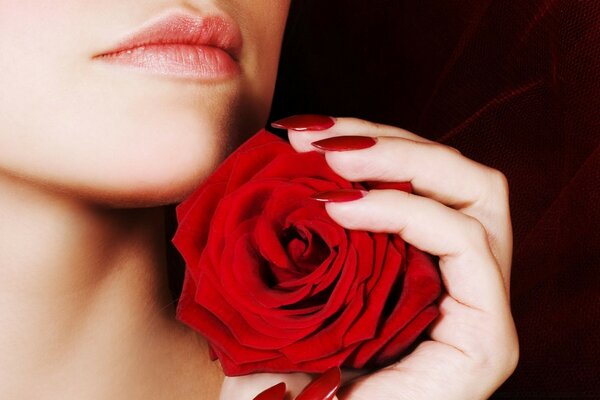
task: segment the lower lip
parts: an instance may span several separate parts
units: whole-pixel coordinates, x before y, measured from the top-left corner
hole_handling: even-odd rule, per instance
[[[99,60],[135,69],[154,74],[188,79],[207,80],[214,80],[232,78],[240,73],[240,66],[227,52],[217,47],[179,44],[160,44],[158,45],[146,45],[114,53],[104,54],[95,58]]]

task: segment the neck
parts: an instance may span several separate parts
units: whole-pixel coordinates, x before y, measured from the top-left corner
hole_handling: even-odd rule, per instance
[[[48,192],[16,180],[0,177],[0,318],[0,337],[0,398],[45,398],[216,399],[222,377],[216,366],[208,360],[206,344],[203,340],[175,320],[173,303],[169,292],[166,271],[163,210],[159,208],[127,210],[106,209]]]

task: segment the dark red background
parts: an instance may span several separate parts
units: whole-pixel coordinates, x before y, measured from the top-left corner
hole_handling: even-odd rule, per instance
[[[298,113],[319,113],[337,116],[351,116],[399,126],[458,148],[464,155],[504,171],[510,182],[515,245],[512,300],[522,348],[521,362],[514,376],[500,389],[496,398],[600,398],[600,89],[600,0],[294,0],[286,33],[271,120]]]

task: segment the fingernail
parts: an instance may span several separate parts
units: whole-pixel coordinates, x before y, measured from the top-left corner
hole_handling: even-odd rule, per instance
[[[322,202],[330,203],[345,202],[350,201],[357,200],[365,196],[368,192],[364,190],[354,189],[343,189],[339,190],[327,191],[317,193],[311,196],[312,199]]]
[[[295,115],[272,122],[271,125],[274,128],[295,130],[296,131],[300,131],[313,130],[318,131],[327,129],[331,127],[335,124],[334,118],[328,116],[313,114],[305,114],[301,115]]]
[[[319,149],[327,151],[343,151],[365,149],[374,146],[377,142],[377,138],[362,136],[339,136],[335,137],[332,137],[312,142],[311,145]]]
[[[308,385],[296,398],[296,400],[329,400],[333,399],[341,383],[341,371],[337,366],[328,370],[315,380]]]
[[[279,383],[266,390],[257,395],[253,400],[283,400],[286,392],[286,384],[283,382]]]

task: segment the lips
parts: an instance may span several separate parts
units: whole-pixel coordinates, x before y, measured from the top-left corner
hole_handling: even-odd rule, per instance
[[[181,11],[170,14],[144,25],[141,29],[120,41],[114,48],[93,57],[96,60],[124,66],[155,74],[194,79],[217,79],[233,77],[240,72],[239,58],[242,46],[242,38],[240,30],[235,21],[226,15],[198,16]]]

